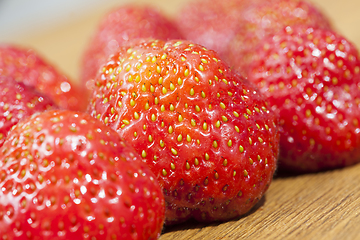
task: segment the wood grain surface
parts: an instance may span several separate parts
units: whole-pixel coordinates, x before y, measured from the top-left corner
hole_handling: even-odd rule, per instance
[[[250,213],[240,218],[223,223],[203,224],[195,222],[189,222],[179,225],[165,228],[159,240],[176,239],[308,239],[360,239],[360,164],[348,168],[313,174],[306,174],[294,176],[284,176],[276,175],[267,193]],[[87,14],[73,21],[66,21],[47,31],[29,35],[6,38],[0,36],[0,42],[4,39],[11,42],[31,47],[38,51],[76,81],[78,77],[81,55],[86,46],[88,39],[97,26],[99,20],[107,10],[114,6],[109,4],[98,10]],[[338,32],[360,47],[360,0],[311,0],[329,16]],[[169,16],[173,14],[184,4],[190,3],[192,0],[138,0],[132,2],[146,3],[151,4],[165,11]]]

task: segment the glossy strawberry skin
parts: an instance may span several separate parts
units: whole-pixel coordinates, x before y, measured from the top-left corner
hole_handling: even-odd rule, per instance
[[[154,176],[149,168],[139,160],[139,156],[128,146],[120,138],[116,132],[84,113],[59,110],[55,110],[37,114],[17,124],[15,128],[10,132],[6,141],[0,150],[0,235],[5,239],[155,239],[159,237],[164,220],[165,202],[160,188]]]
[[[253,55],[254,49],[262,39],[269,35],[275,34],[287,26],[301,25],[306,25],[318,28],[332,29],[332,25],[329,18],[317,6],[306,0],[257,0],[255,1],[249,1],[250,3],[238,14],[243,18],[238,22],[239,26],[235,35],[228,44],[224,56],[231,66],[238,71],[245,75],[249,64],[251,64]]]
[[[65,109],[85,111],[87,104],[86,98],[77,85],[48,62],[34,50],[12,45],[0,45],[0,76],[7,76],[11,77],[17,81],[29,86],[34,87],[37,91],[50,97],[56,104]]]
[[[316,171],[347,166],[358,162],[360,157],[360,130],[359,126],[360,114],[360,63],[357,49],[347,40],[333,31],[313,28],[304,26],[288,27],[281,32],[264,40],[257,48],[254,60],[249,72],[249,80],[255,82],[268,98],[271,105],[280,114],[281,147],[279,164],[283,168],[298,171]]]
[[[58,108],[56,104],[46,96],[38,92],[33,88],[25,85],[25,84],[16,82],[12,78],[8,77],[0,76],[0,147],[2,146],[8,133],[12,126],[18,123],[22,119],[35,113],[35,112],[44,111],[50,109]]]
[[[241,77],[232,72],[216,53],[201,46],[187,41],[169,41],[151,40],[135,46],[121,48],[117,53],[112,55],[97,76],[94,93],[89,111],[94,116],[113,128],[124,138],[131,142],[135,149],[154,172],[163,190],[167,204],[166,224],[178,223],[192,217],[200,221],[228,220],[248,212],[263,195],[271,182],[276,166],[278,147],[277,119],[272,111],[268,110],[264,99],[253,86],[243,81]]]
[[[83,56],[80,80],[90,91],[93,87],[93,80],[100,66],[106,61],[107,57],[115,51],[119,47],[125,45],[129,41],[139,38],[155,38],[164,40],[182,38],[174,23],[155,8],[148,6],[142,6],[130,4],[129,5],[125,5],[113,10],[104,16],[100,23],[98,28],[93,35]]]

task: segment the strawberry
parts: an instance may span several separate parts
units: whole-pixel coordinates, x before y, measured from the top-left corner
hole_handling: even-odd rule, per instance
[[[303,23],[318,27],[331,28],[330,22],[326,15],[321,12],[317,7],[303,0],[231,0],[227,1],[221,0],[197,0],[188,5],[185,5],[178,15],[176,22],[179,29],[185,38],[217,51],[223,59],[244,75],[244,70],[251,61],[251,54],[253,49],[260,40],[269,33],[275,33],[285,26]]]
[[[0,76],[9,76],[19,82],[22,82],[26,85],[34,87],[41,93],[47,95],[58,105],[63,108],[74,110],[85,110],[87,105],[86,99],[82,96],[81,90],[71,81],[64,75],[57,70],[51,64],[47,62],[37,53],[33,50],[11,45],[0,45]]]
[[[139,156],[122,140],[116,132],[85,113],[62,110],[55,110],[35,114],[18,123],[10,132],[6,141],[0,150],[0,236],[5,239],[158,239],[164,221],[165,203],[161,190],[151,170],[141,161]]]
[[[242,19],[241,11],[250,3],[250,0],[196,0],[184,6],[178,13],[176,17],[176,23],[182,35],[187,39],[205,46],[218,52],[220,56],[224,56],[227,50],[227,46],[231,40],[236,34]]]
[[[360,61],[358,52],[354,45],[334,31],[304,26],[287,27],[282,31],[263,40],[256,49],[254,60],[249,69],[249,80],[255,83],[260,87],[260,91],[266,95],[273,109],[279,113],[281,137],[280,144],[280,155],[279,164],[284,169],[299,171],[316,171],[347,166],[359,162],[360,156]]]
[[[283,29],[284,27],[302,24],[312,26],[317,28],[332,29],[329,18],[318,8],[313,4],[305,0],[257,0],[253,1],[247,1],[251,3],[239,13],[242,18],[238,23],[240,25],[236,34],[231,40],[227,46],[224,56],[230,65],[245,75],[247,66],[252,62],[252,56],[253,50],[262,39],[268,35],[274,34]]]
[[[88,110],[92,115],[117,131],[120,136],[131,142],[135,149],[154,172],[163,190],[167,204],[166,214],[166,224],[178,223],[192,217],[200,221],[228,220],[248,212],[263,195],[271,182],[276,166],[278,147],[277,119],[273,112],[269,110],[263,96],[252,86],[231,70],[218,56],[215,52],[188,41],[176,41],[147,40],[142,43],[121,48],[108,59],[97,75],[94,93]]]
[[[0,147],[4,142],[8,132],[12,126],[19,122],[23,118],[29,116],[38,111],[44,111],[51,108],[57,108],[56,104],[47,97],[42,94],[38,93],[35,89],[22,83],[18,83],[11,78],[10,77],[0,76]]]
[[[106,61],[107,57],[120,46],[127,44],[128,40],[133,40],[139,38],[154,38],[166,40],[167,39],[182,38],[174,24],[174,23],[157,10],[149,6],[141,6],[131,4],[122,6],[111,11],[103,17],[88,46],[83,55],[81,74],[81,81],[90,91],[93,87],[93,80],[99,68],[104,61]]]

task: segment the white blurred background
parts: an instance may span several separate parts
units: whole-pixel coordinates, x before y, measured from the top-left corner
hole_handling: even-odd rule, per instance
[[[111,9],[115,7],[126,3],[147,4],[156,7],[169,16],[175,16],[183,5],[191,3],[192,0],[0,0],[0,43],[12,43],[33,48],[39,52],[47,59],[76,81],[78,77],[78,72],[81,56],[91,35],[95,30],[101,18]],[[342,34],[352,41],[360,48],[360,0],[307,0],[314,3],[327,14],[332,21],[335,28]]]

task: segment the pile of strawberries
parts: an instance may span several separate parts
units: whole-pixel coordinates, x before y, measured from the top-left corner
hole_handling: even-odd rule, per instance
[[[353,44],[333,30],[329,19],[312,4],[303,0],[193,0],[172,21],[151,7],[127,5],[114,10],[104,17],[84,53],[80,79],[77,84],[58,71],[34,51],[11,45],[0,45],[0,239],[158,239],[164,225],[178,224],[192,218],[203,222],[224,221],[244,215],[263,197],[271,182],[275,171],[315,172],[348,166],[360,162],[360,63],[358,51]]]

